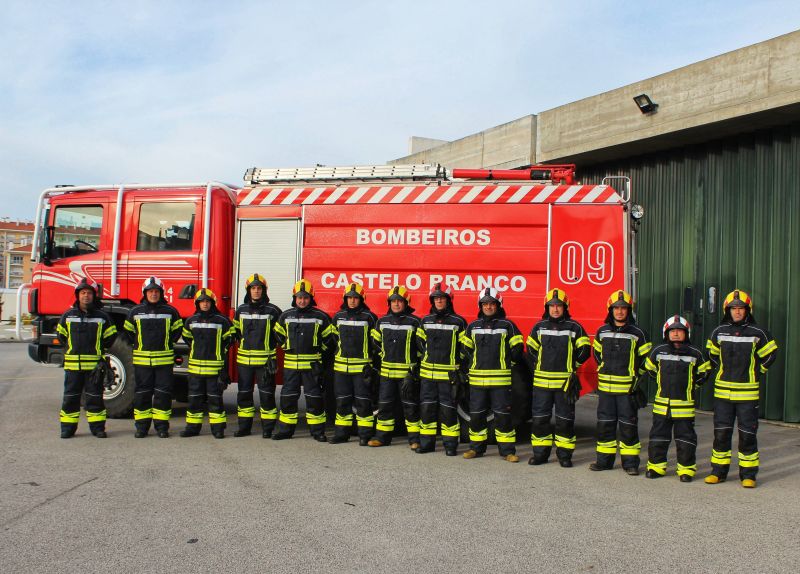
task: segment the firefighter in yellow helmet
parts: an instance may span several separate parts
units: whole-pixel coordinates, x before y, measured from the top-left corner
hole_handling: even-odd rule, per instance
[[[769,332],[757,324],[752,312],[752,298],[742,290],[736,289],[727,295],[723,303],[724,315],[722,322],[709,336],[706,346],[710,360],[717,371],[714,381],[714,439],[711,458],[712,472],[704,479],[707,484],[725,482],[730,467],[733,427],[736,420],[739,435],[738,448],[739,476],[743,487],[755,488],[759,464],[759,454],[757,440],[759,402],[759,381],[776,359],[778,345]]]
[[[325,371],[322,360],[323,354],[335,344],[334,331],[330,317],[316,306],[313,286],[309,280],[303,278],[293,286],[292,307],[281,314],[275,326],[277,340],[284,350],[283,384],[280,399],[280,410],[276,431],[272,436],[273,440],[292,439],[298,420],[298,402],[302,386],[307,406],[306,418],[312,438],[320,442],[327,442],[325,431],[326,415],[324,406],[323,385]]]
[[[395,428],[395,405],[399,394],[404,415],[409,447],[415,450],[419,447],[419,352],[416,342],[416,333],[420,325],[420,319],[414,315],[414,310],[411,306],[410,294],[404,286],[399,285],[392,288],[387,295],[388,312],[378,320],[372,336],[378,347],[381,360],[378,407],[375,438],[369,441],[369,446],[376,447],[390,445]]]
[[[586,361],[590,352],[590,342],[583,327],[571,318],[569,311],[569,299],[562,289],[556,288],[549,291],[545,297],[543,319],[534,325],[526,341],[528,350],[527,358],[533,377],[531,441],[533,448],[533,455],[528,462],[531,466],[547,463],[554,443],[560,465],[565,468],[572,467],[572,456],[577,439],[574,431],[575,407],[569,396],[577,389],[570,389],[571,385],[579,385],[575,373],[580,365]],[[550,420],[555,409],[555,426]]]
[[[217,310],[215,294],[209,288],[201,288],[194,297],[196,312],[185,321],[182,332],[183,338],[190,346],[188,365],[188,404],[186,414],[186,428],[180,433],[181,437],[197,436],[200,432],[206,409],[213,437],[223,439],[226,425],[226,415],[222,399],[227,373],[223,373],[226,363],[226,354],[235,334],[235,330],[229,320]]]
[[[618,448],[623,468],[629,475],[639,475],[641,445],[638,430],[638,407],[631,398],[639,376],[644,373],[644,362],[652,347],[647,334],[636,323],[633,313],[633,301],[630,294],[620,289],[611,294],[607,302],[607,316],[605,322],[597,331],[593,344],[593,353],[598,366],[597,451],[597,460],[588,467],[595,472],[613,468]]]
[[[245,282],[245,295],[243,303],[236,309],[233,322],[239,343],[236,357],[238,377],[237,407],[238,419],[238,430],[233,433],[235,437],[250,435],[255,414],[255,407],[253,398],[254,386],[258,387],[260,403],[260,415],[263,439],[271,437],[277,418],[277,412],[275,400],[275,375],[277,371],[275,326],[281,313],[280,309],[269,301],[267,280],[261,275],[256,273],[248,277]]]
[[[61,317],[57,326],[58,339],[66,350],[64,357],[64,387],[62,407],[60,412],[61,438],[68,439],[74,436],[79,422],[81,395],[85,393],[85,413],[91,434],[99,438],[106,438],[105,424],[107,416],[103,399],[104,384],[103,376],[104,358],[101,351],[110,348],[116,338],[117,330],[112,320],[101,308],[97,284],[90,280],[84,278],[74,287],[75,303]]]
[[[374,420],[372,400],[373,390],[373,382],[376,376],[372,364],[376,351],[371,335],[377,322],[377,317],[366,304],[366,294],[361,284],[354,282],[345,287],[340,310],[332,317],[333,333],[337,341],[336,353],[334,359],[334,388],[336,404],[335,434],[330,440],[331,444],[343,443],[349,440],[353,422],[353,412],[354,408],[360,446],[367,446],[374,433]]]

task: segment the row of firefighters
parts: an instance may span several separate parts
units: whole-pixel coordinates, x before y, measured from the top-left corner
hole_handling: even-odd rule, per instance
[[[292,439],[298,420],[298,401],[302,388],[307,406],[306,418],[312,437],[319,442],[347,443],[355,421],[361,446],[389,446],[395,430],[395,404],[400,398],[410,447],[417,453],[434,452],[437,434],[441,434],[445,455],[455,456],[460,434],[457,404],[468,389],[470,447],[462,456],[467,459],[484,456],[488,444],[487,415],[494,414],[494,436],[502,459],[518,463],[512,414],[512,365],[525,361],[532,374],[532,465],[546,464],[554,446],[559,465],[571,468],[576,439],[574,430],[575,404],[581,392],[576,370],[593,354],[598,366],[597,457],[590,470],[611,470],[618,452],[623,469],[630,475],[639,475],[640,451],[637,410],[648,401],[639,383],[647,372],[657,381],[646,473],[650,479],[666,475],[668,447],[674,436],[679,480],[689,483],[696,471],[695,390],[714,370],[714,439],[708,483],[724,482],[729,472],[734,424],[738,427],[738,468],[743,486],[754,487],[759,464],[757,441],[759,380],[776,358],[777,344],[768,331],[755,323],[750,296],[738,289],[724,299],[724,319],[708,338],[705,355],[691,343],[691,325],[681,316],[670,317],[663,326],[663,342],[653,345],[635,320],[631,295],[616,290],[607,301],[608,316],[591,343],[583,327],[570,316],[568,295],[560,288],[545,294],[543,319],[534,325],[525,341],[515,323],[506,316],[501,294],[491,287],[478,292],[478,318],[469,323],[453,310],[453,293],[448,285],[436,284],[429,294],[430,313],[421,319],[415,316],[407,289],[399,285],[389,290],[387,314],[379,318],[367,307],[364,286],[354,282],[345,288],[341,308],[332,318],[316,306],[312,284],[303,278],[294,285],[291,308],[283,312],[269,301],[267,280],[257,273],[245,280],[246,295],[232,322],[217,310],[213,293],[205,287],[195,294],[196,313],[184,321],[164,299],[163,283],[155,276],[144,281],[142,303],[130,310],[123,331],[133,348],[135,384],[134,415],[137,439],[147,436],[152,422],[159,437],[169,437],[175,343],[182,337],[190,346],[188,362],[188,405],[182,438],[199,435],[206,411],[214,438],[223,438],[227,420],[221,395],[228,382],[226,360],[228,347],[236,341],[238,428],[233,436],[248,436],[258,413],[264,438]],[[71,438],[77,429],[82,391],[91,432],[97,437],[106,437],[103,383],[110,371],[102,353],[112,344],[118,329],[100,306],[96,285],[84,279],[76,286],[76,304],[63,315],[56,329],[65,347],[65,391],[60,417],[62,438]],[[335,433],[327,438],[323,376],[332,363],[336,408]],[[283,348],[283,387],[276,405],[276,348]],[[377,417],[373,416],[373,383],[378,387]],[[256,387],[261,401],[257,414],[254,399]]]

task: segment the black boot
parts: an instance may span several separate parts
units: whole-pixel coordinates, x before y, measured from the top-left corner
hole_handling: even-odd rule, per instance
[[[533,456],[529,458],[528,463],[530,465],[538,466],[539,465],[545,464],[548,462],[548,458]]]
[[[92,434],[97,438],[105,439],[108,435],[104,429],[99,429],[101,430],[92,431]]]
[[[199,426],[193,425],[187,425],[185,429],[180,432],[180,437],[194,437],[200,435],[200,430]]]
[[[271,439],[274,440],[280,440],[291,439],[293,435],[292,431],[288,430],[283,430],[276,433],[272,434]]]
[[[77,425],[71,425],[61,424],[61,432],[60,437],[63,439],[67,439],[72,438],[75,434],[77,429]]]
[[[327,436],[323,433],[319,434],[315,434],[311,436],[313,439],[318,442],[325,443],[329,442],[329,440]]]
[[[252,430],[253,418],[248,418],[243,417],[239,419],[239,426],[238,430],[234,432],[234,437],[242,437],[251,435]]]
[[[262,438],[271,438],[275,425],[273,420],[262,419]]]
[[[340,435],[334,434],[334,435],[328,442],[331,444],[340,444],[348,442],[350,437],[347,435]]]

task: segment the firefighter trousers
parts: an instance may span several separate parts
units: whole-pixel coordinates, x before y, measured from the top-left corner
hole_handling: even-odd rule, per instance
[[[101,381],[95,381],[91,375],[91,371],[79,371],[65,370],[64,390],[60,416],[61,429],[74,432],[78,425],[81,405],[81,395],[85,393],[85,413],[91,432],[94,433],[105,430],[106,412],[103,399],[103,389]]]
[[[173,365],[162,365],[152,367],[134,366],[135,389],[134,400],[134,414],[135,426],[137,430],[148,431],[152,423],[157,431],[168,430],[171,415],[173,384]]]
[[[283,369],[284,380],[280,397],[280,412],[276,429],[278,433],[287,433],[292,436],[298,422],[298,402],[302,386],[306,402],[306,418],[311,435],[315,437],[322,437],[325,433],[326,414],[324,408],[323,391],[320,382],[310,369],[305,370]]]
[[[354,417],[353,413],[354,409],[359,438],[369,440],[374,434],[374,421],[371,385],[367,384],[362,373],[352,374],[334,372],[334,389],[336,405],[335,431],[334,438],[341,439],[350,437]]]
[[[240,430],[250,431],[255,417],[254,388],[258,388],[262,429],[271,433],[275,426],[277,418],[277,411],[275,397],[275,381],[274,376],[264,380],[266,366],[249,366],[237,364],[238,378],[237,407],[238,425]]]
[[[188,404],[186,414],[186,429],[189,431],[200,432],[205,412],[207,411],[212,432],[218,432],[226,428],[226,414],[224,410],[222,395],[223,387],[216,376],[208,376],[188,375]]]
[[[695,417],[686,418],[682,417],[674,418],[668,412],[667,416],[654,414],[652,426],[649,437],[647,469],[663,476],[667,472],[667,452],[674,433],[675,444],[677,455],[677,474],[693,477],[697,470],[696,457],[697,436],[695,430]]]
[[[483,386],[469,385],[469,397],[470,419],[469,426],[470,448],[481,454],[485,453],[488,436],[487,418],[490,408],[494,416],[494,432],[500,455],[505,456],[516,453],[515,444],[516,436],[512,421],[511,411],[512,407],[512,391],[510,384],[502,386]]]
[[[375,438],[387,445],[391,443],[395,427],[395,415],[400,386],[404,378],[391,378],[381,376],[379,386],[378,413],[377,417]],[[412,400],[400,398],[407,431],[409,444],[419,443],[419,428],[420,422],[418,397]]]
[[[757,442],[758,418],[759,405],[757,401],[730,401],[722,399],[716,399],[714,403],[714,436],[711,460],[713,474],[723,479],[727,478],[732,456],[732,439],[734,422],[738,420],[738,460],[740,480],[749,479],[755,480],[759,467],[759,454]]]
[[[638,410],[632,405],[629,394],[615,394],[598,391],[597,424],[597,465],[608,470],[614,466],[618,445],[623,468],[629,468],[638,469],[640,465],[640,453],[641,447],[638,430]],[[617,427],[619,427],[619,441],[617,441]]]
[[[420,385],[420,447],[425,450],[434,449],[437,431],[437,422],[441,427],[442,442],[446,450],[456,449],[460,438],[460,426],[454,398],[454,389],[449,380],[438,380],[422,378]]]
[[[576,438],[574,429],[575,417],[575,406],[567,402],[565,393],[559,389],[545,389],[534,386],[532,396],[532,412],[531,441],[534,459],[540,462],[547,462],[551,453],[553,444],[555,444],[557,457],[561,461],[570,461],[575,448]],[[552,423],[552,414],[555,410],[555,424]]]

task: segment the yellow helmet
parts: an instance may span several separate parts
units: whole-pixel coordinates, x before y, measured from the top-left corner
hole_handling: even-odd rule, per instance
[[[633,308],[633,300],[631,295],[625,291],[619,290],[612,293],[609,297],[607,301],[607,307],[609,310],[613,307],[626,307]]]
[[[196,304],[204,300],[208,300],[214,303],[216,302],[216,297],[214,293],[208,288],[201,288],[195,293],[194,300]]]
[[[293,297],[299,295],[303,294],[313,298],[314,296],[314,290],[313,286],[310,281],[305,279],[301,279],[301,280],[294,284],[292,293]]]
[[[546,295],[544,301],[545,306],[552,304],[563,304],[566,308],[569,304],[569,300],[565,292],[558,288],[554,288],[549,291]]]
[[[343,297],[360,297],[365,302],[366,294],[364,288],[360,283],[352,282],[344,289]]]
[[[257,286],[259,285],[265,289],[268,289],[268,284],[266,280],[262,275],[256,273],[251,275],[246,279],[245,284],[245,288],[246,290],[253,286]]]
[[[726,310],[730,307],[748,307],[752,312],[752,298],[745,292],[737,289],[728,294],[724,300],[723,309]]]
[[[387,294],[387,302],[398,299],[404,300],[406,304],[410,305],[410,295],[408,291],[405,286],[399,285],[392,288]]]

